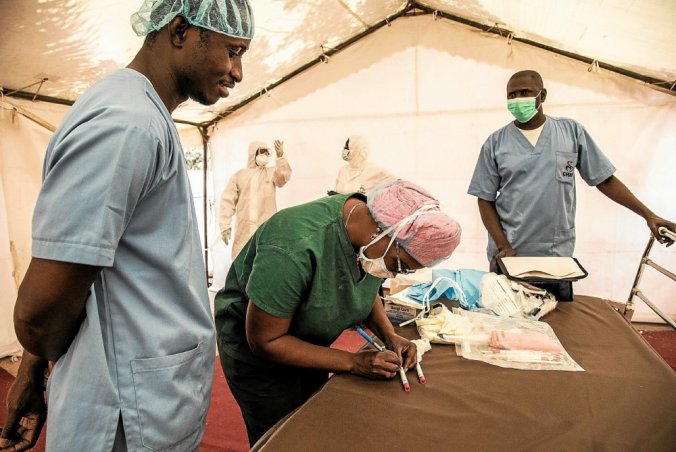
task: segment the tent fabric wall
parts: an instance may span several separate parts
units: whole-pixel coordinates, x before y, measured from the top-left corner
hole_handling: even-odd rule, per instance
[[[3,246],[0,250],[0,290],[3,295],[0,298],[0,357],[5,357],[19,352],[20,346],[14,332],[12,317],[14,303],[17,293],[17,288],[12,274],[14,266],[11,250],[9,246]],[[6,218],[0,215],[0,239],[1,243],[6,244],[10,243],[8,225]],[[5,213],[7,210],[5,192],[4,194],[3,184],[0,184],[0,212]]]
[[[619,171],[615,174],[643,201],[659,215],[673,220],[676,216],[675,189],[676,145],[676,98],[628,78],[601,70],[591,70],[587,65],[543,50],[477,31],[454,22],[423,16],[399,19],[351,46],[328,61],[295,77],[219,123],[211,136],[214,193],[217,199],[230,175],[245,164],[248,141],[282,139],[294,173],[288,184],[277,192],[279,209],[323,196],[333,185],[342,161],[339,157],[346,138],[351,134],[363,134],[370,143],[371,160],[402,177],[419,183],[441,198],[446,210],[463,224],[463,241],[453,257],[442,267],[486,269],[486,233],[480,219],[475,198],[465,194],[480,147],[489,134],[511,120],[505,104],[505,84],[514,71],[531,68],[542,73],[549,96],[544,106],[547,115],[571,117],[583,123]],[[626,300],[649,233],[642,218],[607,199],[596,189],[588,186],[578,177],[577,245],[575,254],[591,275],[575,285],[575,292],[617,300]],[[674,317],[676,304],[668,283],[649,283],[647,294],[661,309]],[[225,247],[218,242],[213,249],[215,287],[222,283],[229,263]],[[656,250],[668,268],[676,268],[676,253],[659,246]],[[634,319],[660,321],[648,308],[639,307]]]
[[[31,258],[31,228],[32,216],[41,183],[44,154],[52,134],[48,129],[59,124],[70,107],[64,105],[36,102],[8,97],[3,97],[0,103],[0,242],[0,292],[3,296],[0,300],[0,357],[7,356],[21,350],[14,332],[13,320],[13,309],[17,294],[18,287],[24,276]],[[202,148],[202,139],[197,128],[190,126],[178,125],[181,136],[183,148]],[[196,196],[196,209],[201,212],[201,179],[195,174],[191,174],[191,181],[195,180],[193,191]],[[17,112],[26,112],[32,120]]]
[[[247,54],[249,74],[228,97],[211,106],[203,106],[194,101],[185,102],[174,113],[175,118],[196,122],[213,120],[218,113],[226,113],[242,102],[256,97],[290,73],[325,55],[332,56],[332,50],[371,28],[393,20],[401,13],[411,14],[434,13],[473,22],[477,27],[519,40],[524,39],[560,51],[571,52],[581,58],[633,72],[635,76],[648,79],[673,92],[676,78],[676,52],[672,51],[676,33],[676,3],[672,0],[570,0],[564,1],[514,0],[256,0],[252,2],[256,25],[256,35]],[[0,71],[0,85],[8,91],[21,89],[28,93],[39,91],[41,95],[73,101],[95,81],[111,70],[126,65],[132,59],[143,39],[131,31],[128,18],[142,3],[138,0],[0,0],[0,58],[9,63],[8,70]]]
[[[324,195],[332,187],[342,162],[340,155],[344,141],[351,134],[362,134],[370,141],[372,161],[405,178],[418,182],[440,197],[449,213],[463,223],[463,243],[447,265],[458,268],[485,268],[486,235],[473,198],[465,193],[480,146],[489,133],[511,120],[504,106],[504,83],[515,69],[534,68],[543,74],[549,94],[544,110],[550,115],[574,117],[585,125],[619,170],[617,174],[654,212],[673,220],[676,216],[676,204],[670,196],[674,191],[676,97],[614,73],[589,69],[585,64],[539,49],[442,19],[429,16],[399,18],[321,64],[293,78],[217,123],[211,134],[214,203],[210,205],[210,264],[214,273],[214,288],[222,284],[230,260],[216,230],[214,205],[230,175],[245,165],[247,144],[253,139],[282,139],[294,172],[291,182],[277,192],[280,209]],[[49,132],[25,118],[4,110],[0,123],[0,201],[0,289],[3,296],[0,307],[0,352],[5,343],[15,347],[11,314],[17,287],[30,257],[30,222]],[[648,236],[643,220],[607,199],[578,179],[578,240],[576,255],[591,274],[575,286],[576,292],[625,301]],[[646,294],[673,317],[676,311],[672,285],[646,271]],[[14,102],[57,126],[69,107],[4,97],[3,102]],[[667,268],[676,269],[675,250],[657,246],[652,255]],[[195,127],[180,127],[185,148],[201,146],[201,138]],[[292,53],[297,46],[259,42],[269,54]],[[263,64],[253,53],[245,58],[245,77]],[[647,309],[639,306],[635,320],[660,320]],[[192,187],[196,195],[202,187]]]
[[[43,127],[12,110],[8,101],[3,101],[0,118],[0,195],[0,241],[3,245],[0,251],[0,291],[3,295],[0,304],[0,357],[17,352],[20,348],[14,333],[12,314],[18,286],[25,273],[31,258],[31,219],[41,181],[42,161],[51,133]]]

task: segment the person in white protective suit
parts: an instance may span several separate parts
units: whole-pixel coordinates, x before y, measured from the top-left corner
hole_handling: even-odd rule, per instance
[[[373,164],[368,161],[368,144],[363,136],[353,135],[348,138],[343,149],[342,156],[343,160],[347,161],[346,165],[340,169],[336,181],[335,191],[343,194],[355,192],[359,192],[365,194],[375,186],[384,181],[397,179],[395,175]]]
[[[232,216],[237,215],[235,236],[232,246],[233,261],[240,251],[259,226],[277,211],[276,202],[276,188],[284,186],[290,178],[292,170],[284,154],[282,141],[274,140],[274,146],[276,153],[276,165],[268,168],[270,153],[267,145],[260,141],[254,141],[249,145],[247,167],[236,172],[230,179],[221,196],[219,212],[219,225],[223,241],[227,245],[230,239],[232,226]]]

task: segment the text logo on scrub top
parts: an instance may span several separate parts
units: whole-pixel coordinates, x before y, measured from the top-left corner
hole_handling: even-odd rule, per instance
[[[568,160],[565,169],[566,170],[562,172],[562,175],[565,177],[573,177],[574,173],[573,174],[574,169],[573,162]]]

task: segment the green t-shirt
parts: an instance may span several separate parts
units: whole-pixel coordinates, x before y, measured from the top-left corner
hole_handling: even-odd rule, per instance
[[[253,355],[246,340],[245,319],[248,301],[252,300],[256,306],[273,316],[281,318],[293,318],[289,333],[303,340],[319,345],[328,346],[347,328],[365,320],[371,311],[381,280],[368,274],[362,276],[355,251],[349,241],[342,216],[344,203],[352,196],[361,197],[357,194],[331,196],[279,211],[260,227],[234,261],[227,275],[224,288],[215,296],[215,312],[219,351],[237,359],[260,363],[261,359]]]

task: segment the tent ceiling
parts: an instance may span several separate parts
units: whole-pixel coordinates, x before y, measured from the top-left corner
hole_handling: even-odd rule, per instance
[[[173,113],[175,118],[197,123],[208,122],[254,98],[305,66],[317,61],[325,53],[330,56],[333,50],[377,25],[396,17],[412,2],[427,11],[438,11],[440,18],[457,18],[501,33],[507,45],[509,31],[513,37],[574,54],[642,77],[669,90],[676,79],[676,53],[672,50],[676,42],[676,0],[594,0],[564,1],[519,0],[428,0],[417,2],[398,0],[253,0],[256,22],[256,36],[244,61],[244,79],[227,98],[212,106],[207,107],[188,101]],[[96,80],[111,70],[125,66],[132,58],[143,41],[130,30],[129,17],[140,5],[141,0],[0,0],[0,53],[3,69],[0,73],[0,84],[6,94],[14,90],[39,94],[71,103]]]

